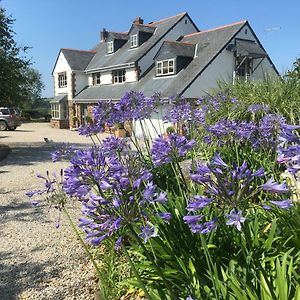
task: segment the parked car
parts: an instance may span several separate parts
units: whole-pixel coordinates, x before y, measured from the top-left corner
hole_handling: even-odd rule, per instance
[[[15,130],[19,125],[20,127],[22,123],[21,119],[20,112],[18,109],[14,108],[0,107],[0,131],[9,130]]]

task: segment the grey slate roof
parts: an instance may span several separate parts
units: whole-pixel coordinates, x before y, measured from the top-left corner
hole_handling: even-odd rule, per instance
[[[195,44],[179,42],[171,41],[165,41],[154,58],[160,57],[161,55],[164,56],[170,54],[174,56],[193,57],[194,57],[195,51]]]
[[[90,71],[106,67],[134,62],[138,60],[154,45],[180,20],[187,14],[183,13],[176,16],[168,18],[167,19],[149,24],[144,24],[153,27],[156,29],[153,35],[144,43],[139,47],[130,50],[130,43],[129,41],[122,47],[112,54],[107,55],[107,46],[105,42],[101,41],[94,49],[98,51],[96,54],[87,66],[86,71]]]
[[[67,94],[65,93],[61,94],[59,94],[56,96],[51,100],[50,101],[51,104],[59,104],[63,102],[66,102],[67,100]]]
[[[108,38],[111,39],[127,40],[128,40],[129,37],[127,33],[112,32],[108,32]]]
[[[87,51],[83,50],[67,49],[64,48],[60,50],[64,55],[68,63],[72,70],[85,70],[85,69],[91,60],[94,56],[95,55],[95,51]]]
[[[74,100],[79,101],[81,99],[85,101],[96,101],[102,99],[114,99],[119,98],[124,95],[126,91],[134,90],[144,92],[146,96],[150,96],[159,91],[163,98],[172,96],[178,94],[182,94],[195,78],[202,73],[209,64],[218,54],[225,47],[247,22],[241,22],[226,26],[211,30],[204,31],[184,36],[181,42],[185,43],[198,44],[197,49],[197,55],[186,68],[180,71],[177,75],[155,78],[155,70],[154,66],[146,75],[137,82],[111,85],[102,85],[94,87],[88,87],[77,95]]]
[[[147,24],[149,25],[143,24],[144,25],[138,24],[133,24],[128,34],[130,34],[134,32],[140,31],[142,32],[153,33],[156,29],[156,27],[151,24],[152,25]]]

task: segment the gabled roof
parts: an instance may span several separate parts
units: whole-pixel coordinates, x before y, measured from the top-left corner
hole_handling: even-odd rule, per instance
[[[86,71],[90,71],[112,66],[125,64],[135,62],[145,55],[149,50],[171,30],[187,13],[181,13],[181,14],[159,21],[147,24],[141,25],[147,27],[156,27],[154,34],[147,40],[147,43],[144,43],[140,46],[134,49],[130,49],[130,43],[128,42],[114,53],[107,56],[107,47],[106,43],[102,41],[93,49],[98,50],[96,54],[87,66]]]
[[[132,25],[128,33],[129,34],[135,29],[137,31],[145,32],[149,33],[153,33],[156,29],[156,27],[154,25],[150,24],[132,24]]]
[[[172,54],[176,56],[190,57],[194,57],[195,51],[195,44],[182,42],[172,41],[165,41],[160,48],[156,55],[155,55],[154,59],[158,57],[158,55],[159,57],[161,52],[167,52]]]
[[[61,51],[64,55],[68,63],[72,70],[84,70],[87,66],[88,64],[94,56],[96,52],[91,50],[90,51],[86,50],[82,50],[70,49],[62,48]]]
[[[226,46],[240,31],[247,24],[247,21],[240,22],[210,30],[195,33],[187,35],[182,38],[181,43],[194,44],[198,44],[196,55],[187,67],[176,75],[174,76],[168,76],[159,78],[155,78],[155,69],[154,67],[142,78],[138,82],[118,84],[119,85],[103,85],[86,88],[75,97],[75,101],[80,99],[88,101],[95,101],[105,99],[117,99],[124,95],[125,92],[130,90],[143,91],[146,96],[150,96],[159,91],[162,97],[168,97],[177,94],[182,94],[189,86],[206,68]]]
[[[114,32],[108,32],[108,38],[122,40],[128,40],[128,33]]]

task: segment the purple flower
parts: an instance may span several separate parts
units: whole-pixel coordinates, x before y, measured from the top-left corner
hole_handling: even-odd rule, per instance
[[[218,153],[216,153],[212,159],[212,162],[210,162],[214,165],[216,165],[222,167],[227,168],[228,166],[222,159]]]
[[[252,173],[252,176],[259,177],[261,177],[265,175],[264,170],[263,166],[262,168],[261,166],[258,170]]]
[[[193,233],[207,234],[214,230],[217,226],[217,219],[213,219],[213,220],[206,222],[198,224],[199,223],[192,223],[190,224],[190,228]]]
[[[275,205],[279,208],[284,209],[288,209],[292,207],[293,205],[292,201],[288,199],[280,201],[269,201],[270,203]]]
[[[144,243],[148,243],[147,242],[149,238],[158,236],[157,232],[155,227],[153,225],[152,227],[148,225],[144,226],[142,226],[141,229],[141,234],[140,232],[139,237],[141,237],[144,241]]]
[[[190,295],[186,297],[186,300],[194,300]]]
[[[236,209],[232,209],[230,213],[227,215],[228,219],[226,223],[228,225],[234,225],[240,232],[241,230],[241,223],[245,222],[246,218],[243,217],[241,211],[236,211]]]
[[[171,213],[165,212],[161,212],[157,213],[158,217],[160,217],[163,221],[168,222],[172,219],[172,217]]]
[[[183,217],[184,223],[188,224],[188,225],[197,223],[198,222],[205,216],[201,215],[195,215],[189,216],[190,215],[186,216]]]
[[[121,246],[123,242],[123,238],[124,237],[120,236],[115,243],[115,250],[118,250],[116,251],[120,250]]]
[[[167,140],[162,137],[156,138],[153,143],[152,150],[152,156],[153,162],[155,166],[160,166],[167,163],[171,162],[174,158],[182,157],[190,150],[194,147],[196,142],[194,140],[188,141],[184,136],[180,136],[176,134],[169,134]]]
[[[272,210],[272,209],[269,205],[263,204],[261,205],[263,209],[268,210]]]
[[[75,150],[74,146],[66,143],[62,143],[56,146],[56,150],[50,154],[53,162],[56,162],[63,159],[70,159],[74,154],[76,150]]]
[[[189,203],[187,207],[186,206],[186,210],[191,211],[196,211],[207,206],[211,203],[212,203],[213,199],[214,198],[208,198],[201,196],[195,196],[192,198],[196,200],[194,201]]]
[[[279,193],[277,194],[285,193],[289,192],[289,189],[287,187],[285,183],[279,184],[276,182],[275,182],[273,177],[269,179],[265,184],[261,185],[262,189],[269,192],[274,193]]]

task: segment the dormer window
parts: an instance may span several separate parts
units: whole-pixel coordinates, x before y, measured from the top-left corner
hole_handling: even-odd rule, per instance
[[[107,41],[107,53],[113,53],[114,51],[114,45],[113,41],[109,41],[108,43]]]
[[[138,47],[138,35],[136,34],[134,34],[130,36],[130,48],[133,48]]]
[[[93,81],[93,85],[100,85],[100,72],[96,72],[98,73],[93,73],[92,75]]]
[[[175,74],[175,59],[167,59],[169,60],[165,60],[157,61],[156,68],[156,72],[157,76],[159,76]]]

